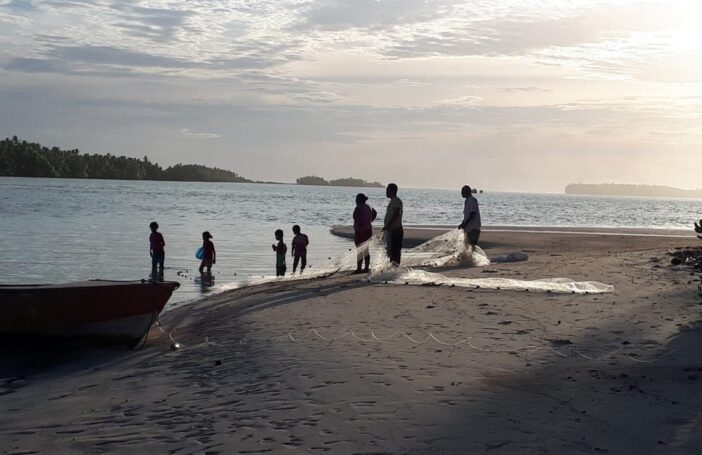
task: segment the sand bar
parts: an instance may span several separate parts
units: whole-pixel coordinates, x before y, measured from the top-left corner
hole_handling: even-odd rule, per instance
[[[155,330],[142,351],[73,353],[41,357],[4,355],[0,371],[0,453],[271,453],[390,454],[551,453],[701,453],[702,361],[701,300],[697,293],[698,277],[683,265],[671,267],[668,252],[702,243],[694,238],[626,235],[487,231],[482,236],[489,256],[522,250],[530,260],[470,269],[455,267],[439,270],[448,276],[473,277],[495,276],[528,279],[563,277],[614,284],[615,293],[582,296],[424,286],[371,285],[355,276],[337,275],[326,279],[268,284],[224,293],[165,314],[162,323],[185,348],[171,352],[169,337]],[[438,232],[408,230],[408,238],[419,241]]]

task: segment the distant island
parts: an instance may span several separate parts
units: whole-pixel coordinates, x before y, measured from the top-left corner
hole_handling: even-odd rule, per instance
[[[692,190],[681,189],[667,186],[655,185],[615,184],[568,184],[565,189],[565,194],[596,195],[621,196],[654,197],[687,198],[702,198],[702,189]]]
[[[151,180],[254,183],[232,171],[193,164],[177,164],[164,169],[157,164],[150,162],[146,156],[142,159],[112,155],[82,154],[78,149],[62,150],[57,147],[48,148],[37,144],[19,140],[16,136],[0,141],[0,176],[30,177],[78,178],[135,180]]]
[[[14,137],[0,141],[0,176],[21,177],[74,178],[134,180],[190,181],[201,182],[263,183],[272,184],[280,184],[276,182],[266,182],[250,180],[233,171],[193,164],[177,164],[164,169],[159,165],[150,161],[146,155],[142,159],[124,156],[84,154],[77,149],[63,150],[57,147],[48,148],[37,143],[31,143]],[[365,187],[384,187],[378,182],[370,182],[354,178],[345,178],[328,181],[320,177],[309,176],[296,179],[298,185]]]
[[[316,176],[305,176],[297,179],[296,182],[299,185],[328,186],[362,187],[383,188],[382,184],[378,182],[369,182],[365,180],[356,178],[344,178],[327,181],[326,179]]]

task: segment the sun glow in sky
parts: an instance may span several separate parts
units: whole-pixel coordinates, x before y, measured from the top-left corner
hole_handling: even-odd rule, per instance
[[[664,184],[688,188],[701,187],[702,158],[702,2],[695,0],[367,0],[132,0],[0,0],[0,127],[0,134],[95,153],[146,155],[163,165],[191,162],[228,168],[254,179],[288,181],[310,173],[332,178],[353,176],[417,187],[456,188],[465,183],[490,190],[559,191],[569,182],[610,182]]]

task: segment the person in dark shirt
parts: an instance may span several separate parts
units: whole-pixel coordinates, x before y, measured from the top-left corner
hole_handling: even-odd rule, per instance
[[[354,228],[354,239],[357,250],[357,270],[353,273],[369,273],[370,255],[367,243],[372,236],[372,222],[377,216],[377,212],[365,203],[368,199],[365,194],[359,193],[356,197],[356,207],[353,212]],[[366,266],[362,269],[364,261]]]
[[[213,242],[209,239],[212,239],[212,235],[207,231],[202,233],[203,243],[203,248],[204,252],[202,261],[199,268],[199,272],[203,273],[204,269],[207,268],[207,274],[210,274],[212,266],[216,263],[216,255],[215,248]]]
[[[292,241],[292,249],[291,253],[293,257],[293,274],[295,273],[299,262],[300,265],[300,273],[301,275],[306,267],[307,262],[306,258],[307,254],[307,246],[309,245],[309,241],[307,235],[303,234],[299,225],[294,225],[292,229],[294,234],[294,237]]]
[[[386,189],[386,196],[390,201],[387,207],[383,230],[385,232],[385,236],[388,256],[392,265],[399,268],[401,258],[401,252],[404,234],[402,221],[403,213],[403,203],[397,195],[398,191],[398,186],[391,182]]]
[[[151,234],[149,238],[150,248],[150,255],[152,259],[152,276],[156,276],[157,265],[158,267],[158,275],[163,276],[164,263],[165,259],[165,241],[163,235],[158,231],[159,227],[158,223],[154,221],[150,223]]]
[[[481,219],[478,201],[473,195],[472,189],[466,184],[461,191],[462,197],[465,197],[464,210],[464,219],[458,227],[459,230],[464,230],[466,246],[467,244],[471,252],[475,251],[481,234]]]
[[[283,241],[284,232],[280,229],[275,231],[275,238],[278,242],[276,246],[276,244],[271,245],[276,254],[276,276],[284,276],[286,272],[286,265],[285,258],[286,260],[287,247]]]

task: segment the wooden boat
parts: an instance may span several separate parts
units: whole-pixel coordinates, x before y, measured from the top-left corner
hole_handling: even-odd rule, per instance
[[[93,280],[84,282],[49,285],[0,285],[0,336],[53,337],[87,337],[136,343],[146,335],[179,283],[175,282]]]

